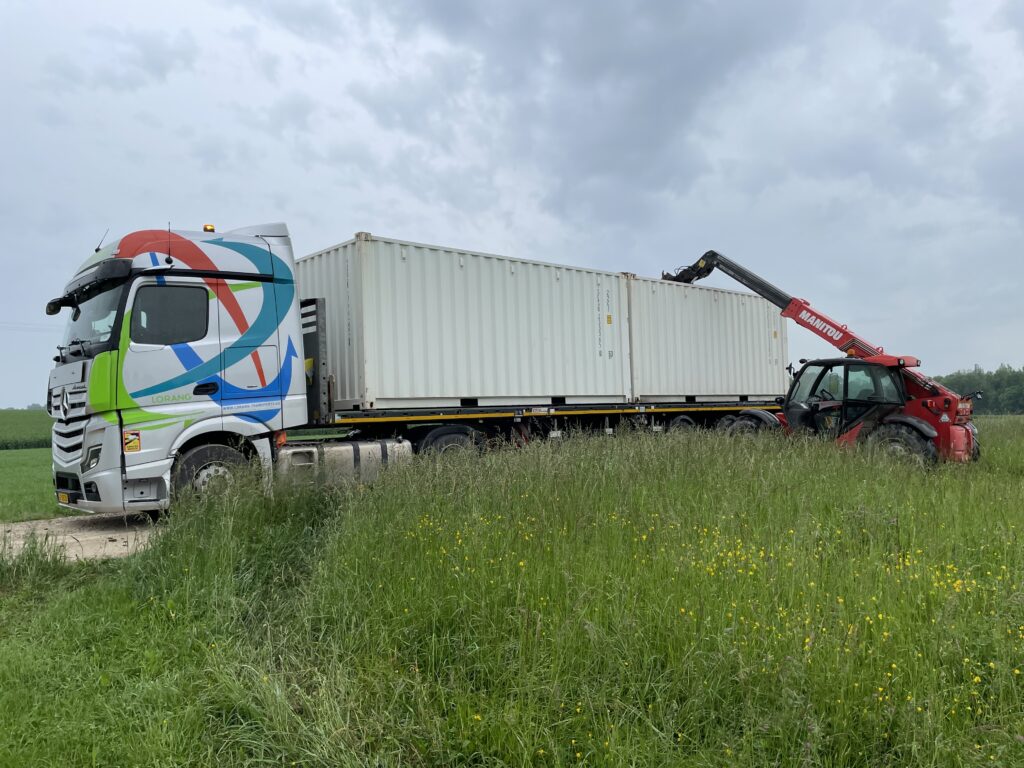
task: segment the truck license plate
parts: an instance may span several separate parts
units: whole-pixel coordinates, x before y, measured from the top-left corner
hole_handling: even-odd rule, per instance
[[[69,503],[69,494],[64,492],[57,492],[58,503]]]

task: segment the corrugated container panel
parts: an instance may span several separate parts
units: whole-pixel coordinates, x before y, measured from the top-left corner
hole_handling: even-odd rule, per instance
[[[627,324],[627,280],[620,275],[380,238],[361,237],[297,261],[300,296],[326,298],[329,369],[335,378],[335,408],[456,407],[464,397],[478,400],[480,405],[552,404],[554,398],[565,398],[565,403],[622,402],[630,400],[629,335]]]
[[[693,395],[699,400],[773,397],[784,393],[788,385],[785,369],[788,353],[785,321],[773,305],[756,295],[643,278],[629,279],[633,394],[639,400],[670,401]]]

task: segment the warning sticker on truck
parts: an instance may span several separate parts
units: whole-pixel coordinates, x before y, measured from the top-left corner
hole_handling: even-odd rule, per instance
[[[141,450],[141,435],[140,431],[125,431],[123,434],[123,449],[125,453],[132,452],[137,452]]]

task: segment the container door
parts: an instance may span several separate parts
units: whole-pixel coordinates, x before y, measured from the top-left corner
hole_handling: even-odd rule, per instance
[[[276,300],[273,283],[268,281],[218,280],[218,301],[223,380],[221,396],[225,418],[235,418],[273,430],[281,428],[282,384],[282,364],[278,348]]]

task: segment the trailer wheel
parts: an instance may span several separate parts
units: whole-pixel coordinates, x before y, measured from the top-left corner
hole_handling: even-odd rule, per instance
[[[668,424],[667,429],[671,432],[680,432],[695,429],[697,425],[693,419],[687,415],[683,414],[675,416]]]
[[[245,464],[247,459],[242,452],[232,447],[221,444],[208,444],[193,448],[178,457],[172,475],[172,491],[175,495],[190,491],[201,495],[213,490],[218,486],[223,487],[230,485],[232,478],[232,470]]]
[[[911,427],[898,424],[882,424],[867,437],[867,444],[892,456],[910,459],[922,465],[928,465],[936,463],[938,459],[937,450],[933,442]]]
[[[477,447],[479,441],[475,438],[480,434],[468,428],[456,426],[445,426],[432,429],[419,443],[418,452],[423,453],[429,452],[439,454],[450,452],[456,452]]]

